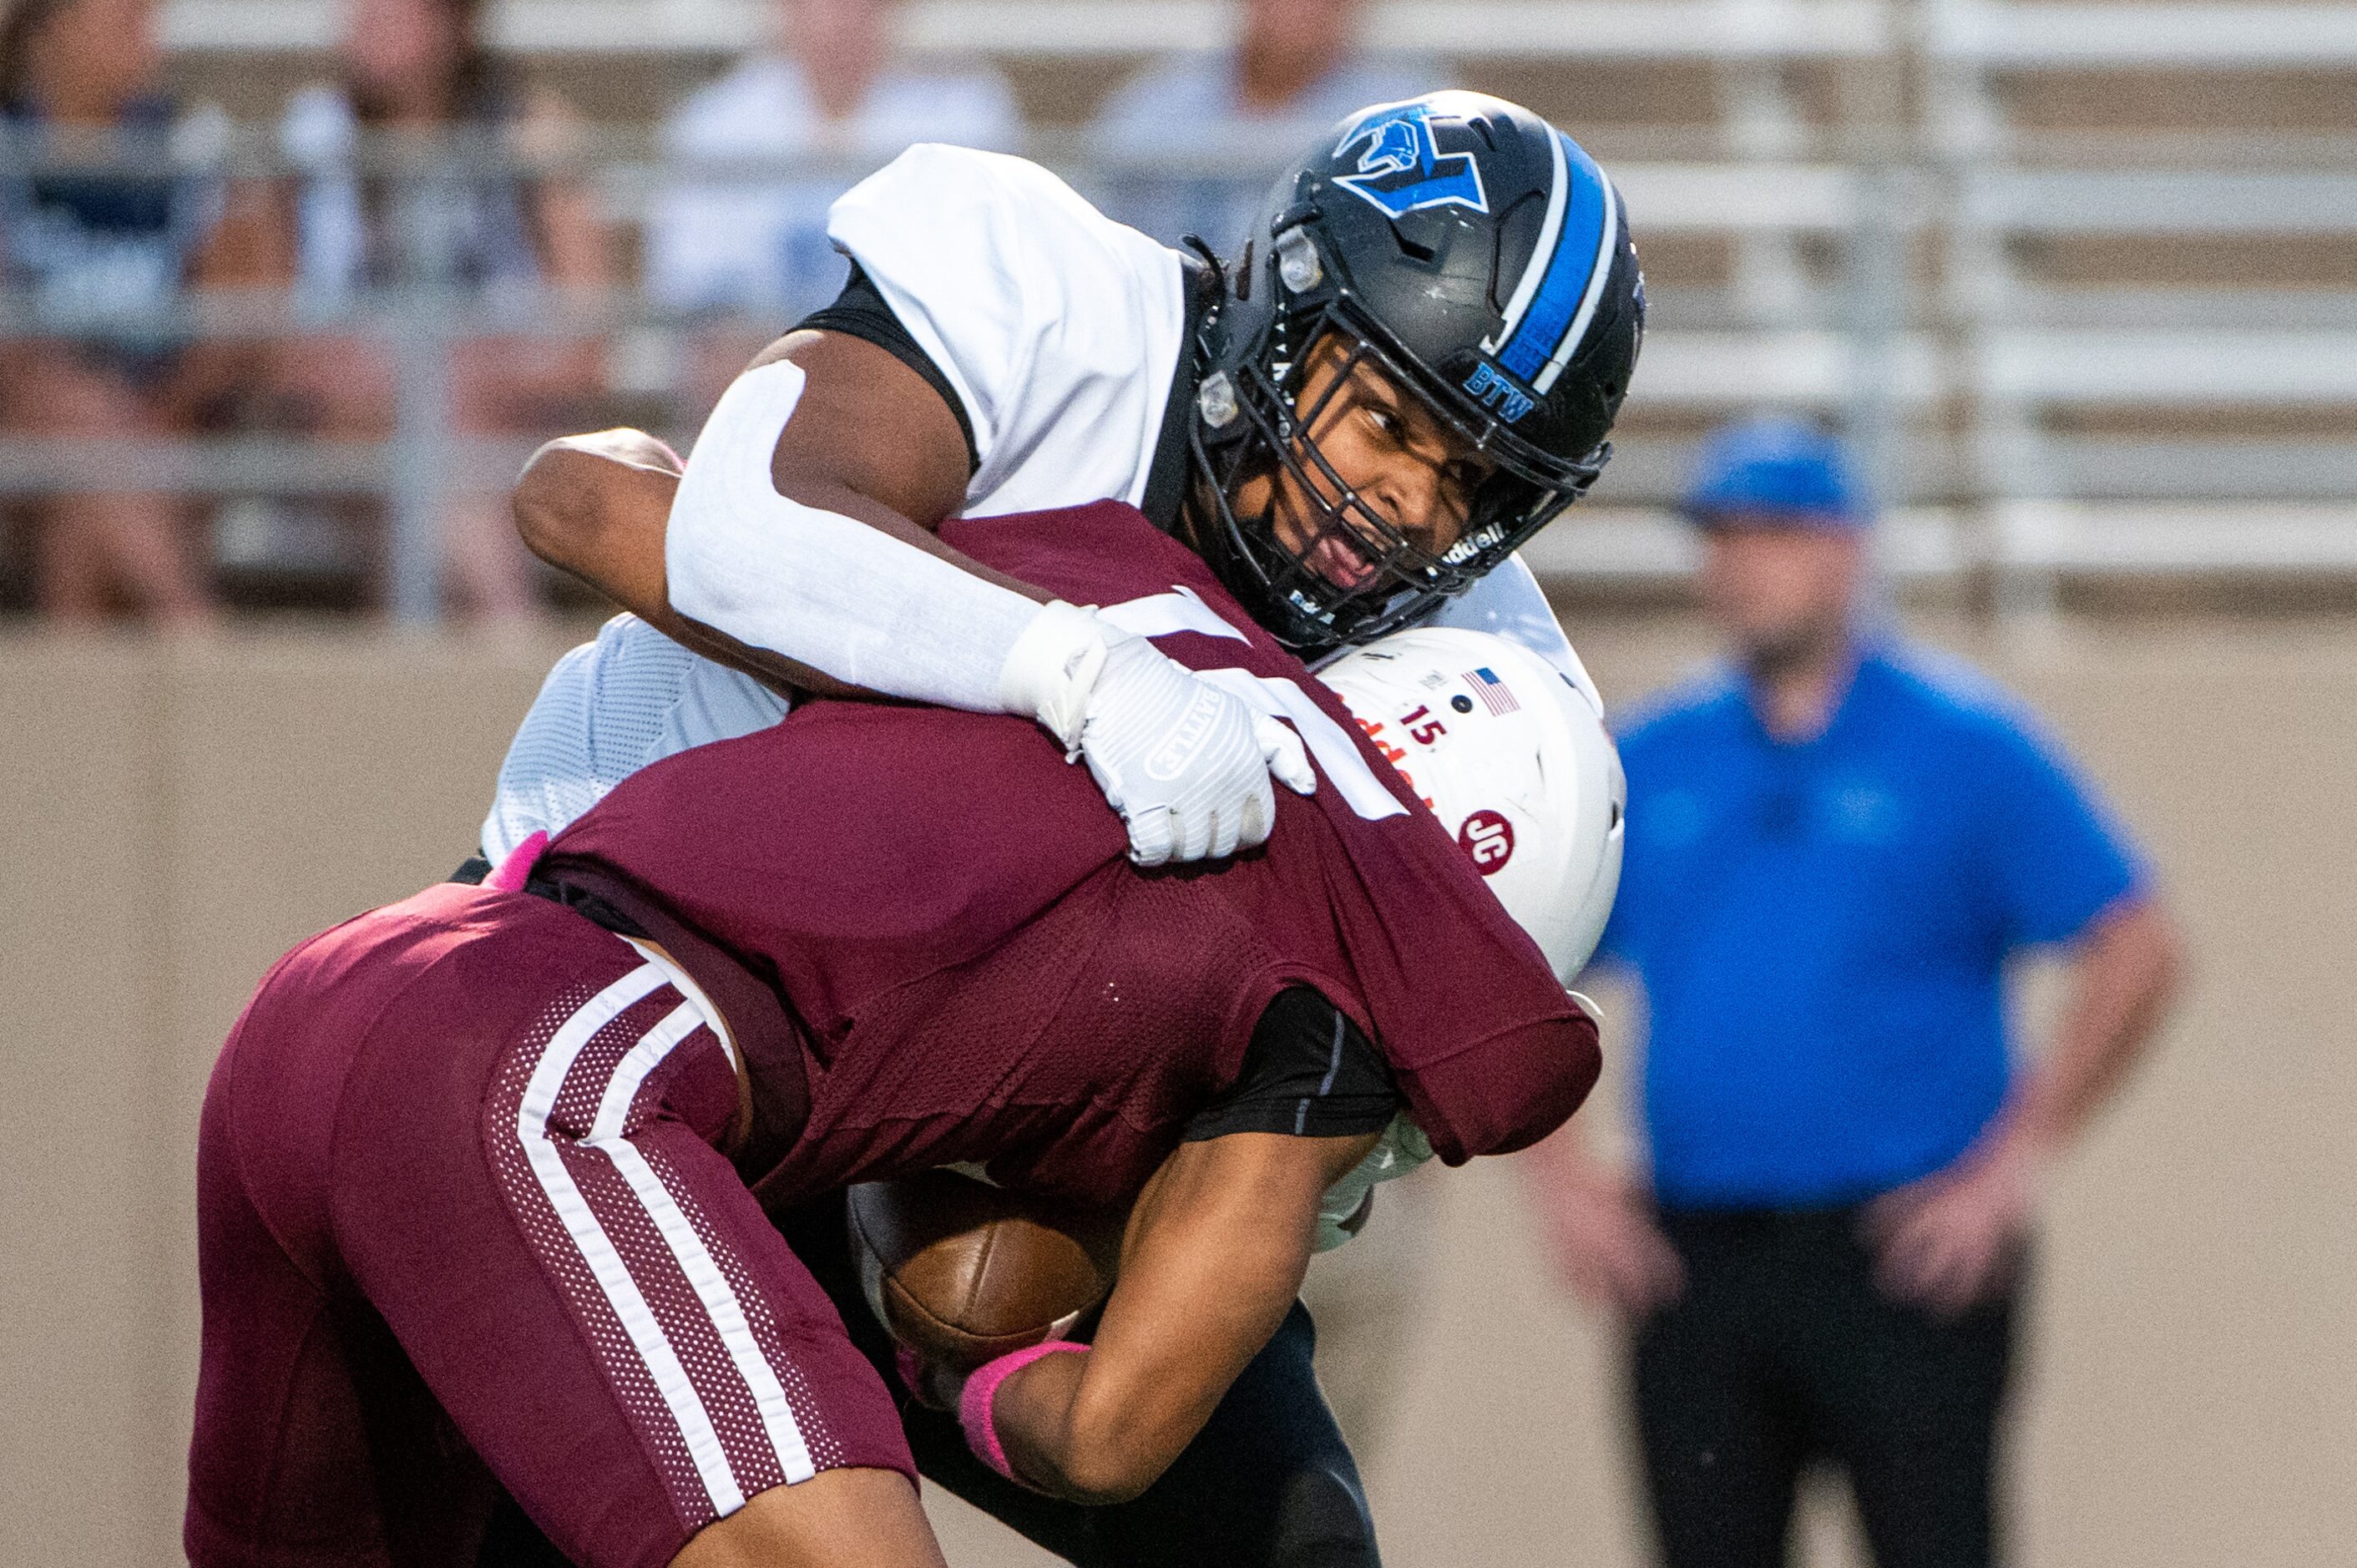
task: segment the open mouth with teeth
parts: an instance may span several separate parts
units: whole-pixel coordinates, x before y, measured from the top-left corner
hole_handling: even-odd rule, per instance
[[[1361,588],[1372,580],[1379,570],[1365,550],[1345,528],[1332,527],[1320,533],[1305,555],[1302,563],[1314,574],[1330,585],[1347,592]]]

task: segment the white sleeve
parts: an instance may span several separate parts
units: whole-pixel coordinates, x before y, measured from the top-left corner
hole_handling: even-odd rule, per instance
[[[829,237],[856,262],[960,397],[973,430],[979,464],[969,488],[969,515],[996,515],[1114,499],[1135,504],[1142,499],[1184,330],[1183,275],[1177,253],[1103,215],[1053,174],[1019,157],[920,143],[836,200],[830,216]]]
[[[1499,564],[1461,595],[1442,602],[1426,623],[1494,633],[1538,653],[1561,671],[1603,711],[1601,695],[1567,639],[1529,567],[1518,553]]]
[[[689,456],[670,515],[665,553],[671,603],[680,612],[745,643],[777,652],[838,680],[890,696],[983,712],[1007,711],[999,681],[1017,641],[1039,617],[1041,605],[864,522],[789,499],[774,488],[770,466],[775,446],[807,382],[801,367],[781,360],[744,373],[723,395]]]

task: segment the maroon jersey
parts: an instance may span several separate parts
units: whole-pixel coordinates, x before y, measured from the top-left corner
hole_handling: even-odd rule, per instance
[[[1187,1118],[1234,1080],[1259,1015],[1286,985],[1315,986],[1381,1047],[1410,1112],[1448,1163],[1525,1145],[1559,1125],[1583,1100],[1598,1069],[1595,1030],[1448,837],[1302,664],[1250,621],[1199,559],[1125,505],[952,523],[942,536],[977,559],[1154,638],[1165,653],[1296,722],[1318,763],[1321,787],[1308,800],[1279,788],[1275,828],[1265,850],[1213,865],[1140,871],[1126,861],[1126,833],[1089,775],[1029,720],[883,703],[811,702],[773,728],[669,757],[630,778],[551,844],[544,873],[589,880],[689,929],[778,993],[790,1015],[791,1041],[746,1041],[756,1071],[803,1074],[769,1097],[795,1113],[752,1172],[765,1197],[782,1197],[960,1161],[981,1162],[1005,1184],[1102,1198],[1133,1191],[1177,1143]]]

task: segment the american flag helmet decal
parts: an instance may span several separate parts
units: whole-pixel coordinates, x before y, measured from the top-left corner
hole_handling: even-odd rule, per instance
[[[1520,705],[1510,687],[1489,668],[1483,667],[1466,671],[1463,678],[1493,717],[1519,711]]]

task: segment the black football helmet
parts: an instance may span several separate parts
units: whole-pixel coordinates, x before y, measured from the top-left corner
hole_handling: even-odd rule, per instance
[[[1587,489],[1609,456],[1609,434],[1640,350],[1644,314],[1643,285],[1617,191],[1583,149],[1532,112],[1488,95],[1449,91],[1354,114],[1275,184],[1228,275],[1227,297],[1206,323],[1191,442],[1201,550],[1262,625],[1306,653],[1370,639],[1409,622],[1477,580]],[[1362,362],[1420,402],[1491,467],[1455,544],[1436,556],[1344,483],[1311,435],[1327,404]],[[1251,479],[1283,470],[1323,514],[1300,549],[1286,548],[1266,515],[1239,515],[1238,492]],[[1308,564],[1320,540],[1331,534],[1375,569],[1355,587],[1340,587]],[[1343,368],[1311,407],[1299,406],[1309,350],[1333,338]]]

